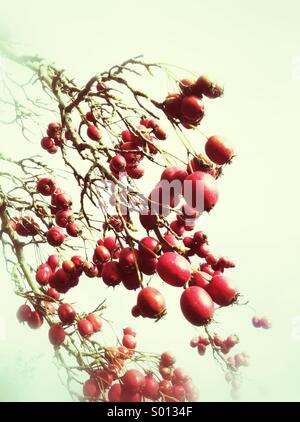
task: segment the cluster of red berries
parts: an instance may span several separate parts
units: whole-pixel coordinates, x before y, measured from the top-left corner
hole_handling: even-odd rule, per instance
[[[167,352],[163,353],[160,358],[159,371],[162,379],[148,371],[144,371],[133,368],[126,370],[121,376],[120,369],[124,366],[124,362],[132,352],[121,346],[117,349],[107,349],[106,354],[109,364],[105,367],[97,369],[90,374],[90,378],[84,383],[83,392],[86,399],[90,401],[95,401],[100,398],[105,401],[116,402],[126,402],[159,401],[172,402],[195,401],[197,398],[197,392],[191,381],[191,378],[180,368],[174,368],[175,358],[171,353]]]
[[[31,236],[35,236],[39,233],[40,227],[38,223],[30,216],[26,215],[28,216],[18,217],[13,217],[10,221],[10,225],[13,231],[16,231],[17,234],[24,237]]]
[[[54,155],[57,151],[59,146],[61,145],[62,141],[61,134],[62,136],[62,125],[58,122],[52,122],[48,124],[47,133],[47,137],[43,137],[41,141],[41,147],[49,153]]]
[[[196,81],[191,79],[184,79],[179,82],[180,93],[174,93],[167,96],[163,104],[163,109],[169,119],[179,121],[185,128],[193,128],[199,124],[204,116],[204,104],[202,100],[203,96],[213,99],[219,97],[223,94],[223,88],[210,80],[205,76],[200,76]]]
[[[142,151],[145,151],[151,154],[155,154],[159,151],[156,145],[156,141],[166,139],[166,132],[160,127],[158,122],[154,119],[145,119],[140,120],[140,125],[135,128],[135,133],[128,129],[124,130],[121,134],[121,143],[117,146],[120,150],[120,152],[111,158],[109,165],[112,173],[115,177],[119,178],[120,174],[125,172],[130,177],[134,179],[140,179],[144,174],[144,167],[141,162],[144,156]]]
[[[270,328],[272,327],[271,323],[268,319],[267,317],[253,317],[252,319],[252,323],[255,328],[271,329]]]
[[[58,226],[53,226],[47,231],[46,236],[48,242],[51,246],[58,247],[65,241],[65,235],[62,228],[65,228],[68,234],[72,237],[79,237],[82,233],[82,228],[80,223],[75,220],[74,214],[72,208],[72,200],[68,194],[58,187],[53,179],[46,177],[38,180],[36,188],[38,193],[44,196],[51,196],[51,213],[55,215],[55,221]]]

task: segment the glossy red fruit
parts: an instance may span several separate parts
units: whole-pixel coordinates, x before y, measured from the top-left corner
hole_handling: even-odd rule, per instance
[[[117,384],[112,385],[108,392],[108,400],[111,402],[120,402],[121,398],[121,392],[122,388],[120,384],[119,383],[115,383]]]
[[[42,178],[38,180],[37,185],[37,192],[38,192],[44,196],[49,196],[53,194],[56,188],[56,185],[54,180],[50,178]]]
[[[49,282],[50,276],[52,275],[52,271],[51,267],[47,264],[43,264],[39,266],[36,271],[36,281],[41,285],[47,285]]]
[[[206,346],[204,344],[200,343],[201,344],[198,344],[197,348],[199,355],[203,356],[205,354],[206,350]]]
[[[140,149],[138,148],[134,142],[126,142],[120,146],[122,151],[121,154],[125,159],[128,166],[132,165],[133,166],[137,165],[142,158],[142,153]]]
[[[69,304],[66,304],[64,303],[60,305],[58,309],[58,315],[60,319],[63,324],[72,324],[74,321],[76,317],[76,312],[73,307]]]
[[[162,250],[164,253],[173,251],[173,248],[177,247],[179,243],[175,236],[168,232],[164,234],[164,237],[165,243],[162,244]]]
[[[206,258],[210,253],[210,251],[207,243],[202,243],[197,245],[195,245],[194,250],[197,255],[202,258]]]
[[[182,188],[180,182],[176,183],[174,187],[164,180],[161,180],[152,190],[149,195],[148,199],[148,203],[151,214],[153,215],[157,214],[162,215],[166,215],[170,214],[172,208],[176,208],[179,203],[181,198]]]
[[[130,142],[134,141],[134,137],[133,133],[132,133],[128,130],[124,130],[123,132],[122,130],[121,136],[123,141],[126,142]]]
[[[42,314],[37,311],[32,311],[30,315],[28,320],[27,321],[29,327],[33,329],[38,329],[43,323],[44,318],[43,318]]]
[[[208,212],[214,207],[218,200],[219,194],[216,180],[208,173],[197,171],[187,177],[184,182],[184,197],[187,203],[191,208],[195,209],[199,212],[206,211]]]
[[[181,236],[183,235],[185,231],[185,227],[183,223],[177,220],[175,220],[170,223],[170,229],[179,236]]]
[[[24,304],[20,306],[17,312],[17,317],[20,323],[21,322],[28,322],[28,321],[30,318],[32,312],[29,306],[30,305]]]
[[[44,150],[48,150],[54,148],[52,147],[57,147],[55,146],[55,142],[52,138],[48,137],[43,137],[41,140],[41,146]]]
[[[265,329],[270,329],[272,326],[270,321],[265,317],[264,317],[262,318],[261,318],[260,322],[260,326]]]
[[[58,135],[61,131],[62,127],[60,122],[50,122],[48,125],[47,132],[48,136],[52,137],[52,138]]]
[[[110,236],[109,236],[105,238],[104,237],[103,243],[106,248],[111,252],[115,251],[115,250],[120,248],[120,245],[118,241],[114,235]]]
[[[158,217],[155,215],[148,213],[144,213],[139,215],[139,218],[142,225],[146,230],[151,230],[157,227],[158,222],[157,224]]]
[[[55,221],[58,226],[64,228],[70,223],[74,221],[74,217],[73,212],[71,209],[64,209],[58,211],[55,216]]]
[[[88,400],[93,401],[99,399],[100,397],[101,392],[99,384],[96,379],[92,378],[91,378],[84,383],[83,387],[83,391],[84,397]]]
[[[223,88],[209,79],[206,75],[201,75],[194,84],[193,91],[194,94],[199,96],[204,95],[209,98],[213,99],[219,97],[223,94]]]
[[[223,137],[215,135],[216,136],[213,136],[209,137],[205,145],[205,150],[206,154],[211,161],[218,165],[223,165],[229,162],[233,156],[233,149]]]
[[[88,111],[85,116],[88,121],[91,122],[95,122],[95,118],[92,111]]]
[[[172,383],[176,385],[181,385],[188,381],[189,377],[185,370],[181,368],[175,368],[174,373],[173,371]]]
[[[111,261],[104,264],[102,272],[102,278],[104,283],[109,286],[115,286],[119,284],[122,280],[122,272],[119,263],[115,261]]]
[[[110,260],[111,258],[110,251],[103,245],[101,246],[96,246],[93,257],[93,262],[97,264],[101,264],[106,262]]]
[[[135,337],[133,335],[127,334],[123,336],[122,342],[123,346],[127,348],[128,349],[135,349],[137,343]]]
[[[171,384],[170,380],[164,379],[159,383],[159,391],[161,392],[163,396],[171,396],[172,386],[172,382]]]
[[[57,247],[61,245],[64,241],[65,239],[65,235],[61,228],[53,226],[53,227],[50,228],[46,234],[47,242],[52,246]]]
[[[192,121],[196,121],[202,118],[204,114],[204,105],[203,103],[198,97],[194,96],[187,96],[183,98],[181,106],[181,112],[184,118]]]
[[[193,92],[193,88],[195,81],[191,79],[182,79],[179,83],[179,87],[183,95],[188,96],[192,94]]]
[[[133,393],[137,393],[141,392],[145,384],[145,378],[144,376],[139,370],[135,369],[130,369],[126,371],[126,372],[122,377],[121,379],[122,383],[122,389],[129,392]]]
[[[143,177],[145,172],[145,171],[144,167],[142,163],[139,163],[138,165],[127,169],[127,175],[133,179],[139,179]]]
[[[172,387],[171,396],[172,397],[177,401],[181,402],[185,401],[185,391],[183,387],[184,386],[174,384]]]
[[[121,392],[120,401],[123,402],[141,402],[142,397],[140,393],[130,392],[132,391],[127,391],[126,389],[122,388]]]
[[[110,162],[110,167],[113,171],[120,172],[124,171],[126,167],[126,159],[120,154],[115,155],[117,156],[112,157],[112,158]]]
[[[157,139],[161,140],[165,140],[167,138],[167,134],[163,128],[159,126],[157,126],[155,127],[153,132]]]
[[[238,291],[236,286],[233,280],[231,280],[228,276],[222,275],[213,276],[207,289],[206,289],[209,294],[214,302],[221,306],[227,306],[235,302],[238,295]]]
[[[138,289],[141,285],[138,272],[134,269],[132,269],[129,273],[128,271],[126,272],[122,271],[122,282],[125,288],[129,290],[134,290]]]
[[[180,304],[182,312],[186,319],[193,325],[200,326],[208,324],[212,318],[214,314],[214,305],[211,297],[205,290],[197,286],[193,286],[186,289],[183,293],[180,300]]]
[[[77,322],[77,327],[78,331],[82,337],[87,337],[91,335],[94,331],[92,323],[87,319],[82,319]]]
[[[67,194],[62,192],[62,193],[55,194],[53,195],[54,203],[55,206],[60,209],[65,209],[71,206],[72,205],[72,201],[71,197]]]
[[[97,269],[103,265],[101,264],[97,264],[89,262],[86,261],[83,267],[83,270],[85,274],[87,277],[92,278],[97,277],[99,274],[99,270]]]
[[[140,252],[136,249],[132,249],[129,247],[125,247],[127,248],[124,248],[120,251],[119,262],[121,268],[123,272],[127,272],[127,273],[131,272],[136,269],[136,267],[138,264],[138,260],[140,256]]]
[[[137,305],[136,305],[132,307],[131,312],[132,316],[135,318],[139,317],[141,314],[139,309]]]
[[[262,326],[261,321],[261,319],[257,317],[253,317],[252,319],[252,323],[255,328],[260,328]]]
[[[62,326],[58,324],[54,324],[50,327],[48,335],[51,344],[53,344],[54,346],[58,346],[60,345],[64,342],[66,334],[65,331]]]
[[[139,247],[138,245],[139,251],[143,257],[141,258],[155,258],[158,253],[160,252],[161,246],[158,240],[155,238],[148,236],[143,238],[139,241]]]
[[[113,374],[109,372],[106,368],[99,368],[101,369],[97,369],[92,375],[92,378],[96,379],[99,385],[101,391],[108,389],[110,387],[114,380],[114,378]]]
[[[102,136],[100,130],[94,125],[89,125],[87,129],[87,135],[91,140],[98,141],[100,140]]]
[[[56,269],[59,265],[59,256],[56,254],[54,254],[49,256],[47,262],[50,267],[51,267],[52,271],[55,271]]]
[[[87,315],[86,319],[91,323],[93,327],[93,333],[101,331],[103,324],[102,320],[101,319],[97,314],[93,313]]]
[[[181,94],[174,93],[167,96],[163,104],[163,108],[166,114],[169,118],[176,119],[180,119],[181,117],[181,108],[183,97]]]
[[[47,292],[47,294],[53,298],[53,299],[58,300],[59,300],[60,296],[60,294],[55,288],[51,287],[50,287]]]
[[[198,337],[193,337],[190,342],[190,346],[193,348],[197,347],[199,343],[199,337],[197,336]]]
[[[140,271],[144,274],[147,275],[152,275],[156,272],[157,264],[158,260],[155,258],[148,258],[142,257],[139,261],[138,263]]]
[[[192,275],[190,280],[189,282],[189,286],[197,286],[202,288],[206,288],[209,284],[212,277],[208,274],[201,271],[195,271]]]
[[[137,300],[137,305],[140,312],[142,316],[155,319],[159,318],[164,315],[166,311],[166,307],[165,300],[161,293],[156,289],[152,287],[146,287],[141,290],[138,295]]]
[[[77,268],[83,268],[84,264],[86,263],[86,259],[80,256],[76,256],[78,255],[71,257],[72,262],[74,263]]]
[[[142,393],[144,397],[154,401],[158,400],[160,396],[159,386],[159,382],[155,379],[152,373],[150,373],[145,376],[145,382],[144,386],[142,390]]]
[[[169,367],[174,365],[176,361],[176,359],[174,355],[170,352],[163,352],[160,358],[160,364],[165,367]]]
[[[133,328],[131,327],[127,327],[123,329],[123,334],[126,335],[131,335],[135,337],[136,335],[136,330]]]
[[[182,183],[183,183],[188,174],[186,170],[176,166],[169,166],[171,167],[167,167],[162,173],[161,176],[161,180],[166,180],[171,183],[172,182],[177,180]]]
[[[192,272],[190,263],[182,256],[174,252],[167,252],[162,255],[158,260],[157,269],[158,275],[167,283],[173,286],[177,287],[181,287],[185,285],[189,280]]]
[[[81,235],[82,233],[82,227],[80,223],[78,222],[71,222],[73,223],[68,223],[66,226],[66,230],[68,234],[72,237],[77,237]]]

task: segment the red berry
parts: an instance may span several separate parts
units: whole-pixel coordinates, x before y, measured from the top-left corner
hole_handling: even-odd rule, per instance
[[[87,135],[91,140],[98,141],[100,140],[102,136],[100,130],[94,125],[89,125],[87,129]]]
[[[208,324],[212,318],[214,314],[214,305],[212,299],[206,291],[200,287],[196,286],[193,286],[186,289],[183,293],[180,300],[180,304],[182,312],[186,319],[193,325],[200,326]]]
[[[74,321],[76,316],[76,312],[73,307],[69,304],[64,304],[64,303],[60,305],[58,309],[58,315],[63,324],[72,324]]]
[[[58,346],[62,344],[64,342],[66,334],[64,329],[58,324],[54,324],[50,327],[49,332],[49,339],[52,345]]]
[[[205,151],[209,159],[218,165],[223,165],[229,162],[233,156],[233,150],[232,148],[223,137],[215,135],[216,136],[211,136],[207,141],[205,145]]]
[[[91,335],[94,331],[92,323],[87,319],[82,319],[77,322],[77,327],[78,331],[82,337],[87,337]]]
[[[49,196],[53,194],[56,188],[56,185],[54,180],[50,178],[41,178],[43,179],[39,179],[37,183],[37,191],[41,194],[45,196]]]
[[[47,242],[52,246],[57,247],[61,245],[64,242],[65,238],[64,232],[63,232],[61,228],[53,226],[53,227],[50,228],[46,234]]]
[[[129,334],[127,334],[123,336],[122,342],[123,346],[124,346],[129,349],[135,349],[136,345],[136,340],[134,336]]]
[[[32,312],[29,306],[29,305],[24,304],[20,306],[17,312],[17,317],[20,323],[21,322],[28,322],[28,321],[30,318]]]
[[[43,318],[42,314],[37,311],[32,311],[30,315],[28,320],[27,321],[28,324],[30,328],[34,329],[38,329],[43,323]]]
[[[93,327],[93,331],[96,332],[100,331],[102,329],[102,325],[103,325],[102,321],[100,317],[94,313],[90,313],[92,314],[87,315],[86,319],[91,323]]]
[[[178,287],[182,287],[190,279],[191,275],[191,267],[189,262],[182,256],[174,252],[167,252],[162,255],[158,260],[157,269],[158,275],[167,283],[173,286]]]

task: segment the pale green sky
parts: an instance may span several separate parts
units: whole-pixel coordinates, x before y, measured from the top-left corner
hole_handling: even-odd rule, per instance
[[[244,371],[245,375],[241,398],[245,400],[300,400],[300,366],[299,362],[300,340],[292,336],[292,322],[300,316],[299,237],[299,222],[300,206],[298,182],[298,172],[300,152],[299,122],[300,104],[300,74],[298,81],[291,63],[300,55],[299,2],[288,0],[284,2],[264,1],[175,1],[91,1],[79,2],[54,0],[50,3],[29,0],[11,2],[1,6],[0,28],[32,52],[49,57],[83,80],[94,73],[131,56],[143,53],[147,59],[167,62],[216,76],[226,86],[223,100],[209,103],[203,129],[205,133],[223,133],[235,144],[237,157],[221,182],[221,197],[218,205],[205,224],[211,243],[217,252],[226,254],[234,259],[237,265],[234,275],[242,291],[259,313],[269,315],[275,327],[269,331],[254,330],[250,323],[252,313],[250,309],[243,307],[226,310],[220,314],[221,333],[238,332],[242,341],[240,349],[249,352],[252,365]],[[6,327],[6,337],[0,341],[0,400],[66,400],[68,396],[58,381],[55,367],[50,365],[51,357],[45,328],[36,333],[18,325],[14,315],[20,301],[14,297],[8,277],[3,269],[0,302],[0,320]],[[169,317],[154,326],[150,321],[133,320],[128,316],[133,297],[126,308],[120,310],[121,291],[113,295],[112,316],[117,310],[120,326],[134,324],[140,332],[139,344],[141,349],[163,351],[171,348],[177,353],[179,364],[190,369],[199,388],[202,400],[230,400],[229,391],[219,369],[209,357],[201,357],[188,347],[188,341],[195,331],[178,315],[178,299],[173,290],[165,288],[169,303]],[[28,146],[17,131],[0,127],[1,149],[12,155],[10,137],[14,137],[18,152],[35,150],[36,145]],[[87,294],[83,298],[83,305],[91,300]]]

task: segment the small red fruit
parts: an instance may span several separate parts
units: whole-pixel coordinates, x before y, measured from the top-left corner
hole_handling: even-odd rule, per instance
[[[100,140],[102,136],[100,130],[94,125],[89,125],[87,129],[87,135],[91,140],[98,141]]]
[[[38,329],[43,323],[44,318],[43,318],[42,314],[37,311],[32,311],[27,322],[29,327],[33,329]]]
[[[120,266],[118,262],[115,261],[111,261],[104,264],[102,272],[102,278],[104,283],[109,286],[115,286],[119,284],[122,280],[122,274]]]
[[[171,285],[176,287],[180,287],[184,286],[186,282],[190,279],[191,275],[191,266],[189,262],[182,256],[174,252],[166,252],[159,258],[157,266],[157,271],[160,277],[167,283]]]
[[[122,388],[126,391],[133,393],[140,393],[143,388],[145,384],[145,378],[143,374],[139,371],[136,369],[130,369],[122,376],[121,380],[123,385]]]
[[[229,162],[233,156],[233,150],[232,148],[223,137],[215,135],[216,136],[213,136],[209,137],[205,145],[205,151],[209,159],[213,162],[218,165],[223,165]]]
[[[52,226],[46,234],[47,242],[52,246],[57,247],[61,245],[64,242],[65,238],[64,232],[63,232],[61,228]]]
[[[238,293],[237,288],[234,282],[228,277],[224,275],[214,275],[210,283],[206,290],[210,295],[214,302],[221,306],[227,306],[232,304],[237,299]]]
[[[56,188],[56,185],[54,180],[50,178],[41,178],[43,179],[39,179],[37,183],[37,191],[44,196],[49,196],[53,194]]]
[[[60,305],[58,309],[58,315],[63,324],[72,324],[74,321],[76,316],[76,312],[73,307],[69,304],[66,304],[64,303]]]
[[[174,355],[170,352],[165,352],[161,355],[160,360],[160,362],[162,366],[169,367],[174,365],[176,361],[176,359]]]
[[[136,345],[136,340],[134,336],[129,334],[127,334],[123,336],[122,342],[123,346],[129,349],[135,349]]]
[[[77,322],[77,327],[78,331],[82,337],[87,337],[91,335],[94,331],[92,323],[87,319],[82,319]]]
[[[141,290],[138,295],[137,300],[137,306],[142,316],[150,318],[157,319],[164,315],[166,311],[166,307],[164,298],[160,292],[156,289],[152,287],[146,287]]]
[[[64,342],[66,334],[64,329],[58,324],[53,324],[49,330],[49,334],[48,332],[50,342],[55,346],[59,346],[60,345]]]
[[[197,121],[203,117],[204,113],[204,105],[203,103],[198,97],[194,96],[187,96],[183,98],[181,106],[181,110],[182,114],[185,119],[191,120],[191,122]]]
[[[211,297],[205,290],[197,286],[193,286],[186,289],[183,293],[180,300],[180,304],[182,312],[186,319],[193,325],[200,326],[208,324],[212,318],[214,314],[214,305]]]
[[[83,390],[84,397],[89,400],[92,401],[99,399],[101,393],[99,384],[96,379],[91,378],[84,383]]]
[[[20,323],[21,322],[28,322],[28,321],[30,318],[32,312],[29,306],[30,305],[24,304],[20,306],[17,312],[17,317]]]
[[[102,328],[103,324],[101,318],[97,315],[94,313],[90,313],[92,314],[87,315],[86,319],[91,323],[93,327],[93,331],[95,332],[99,332]]]

